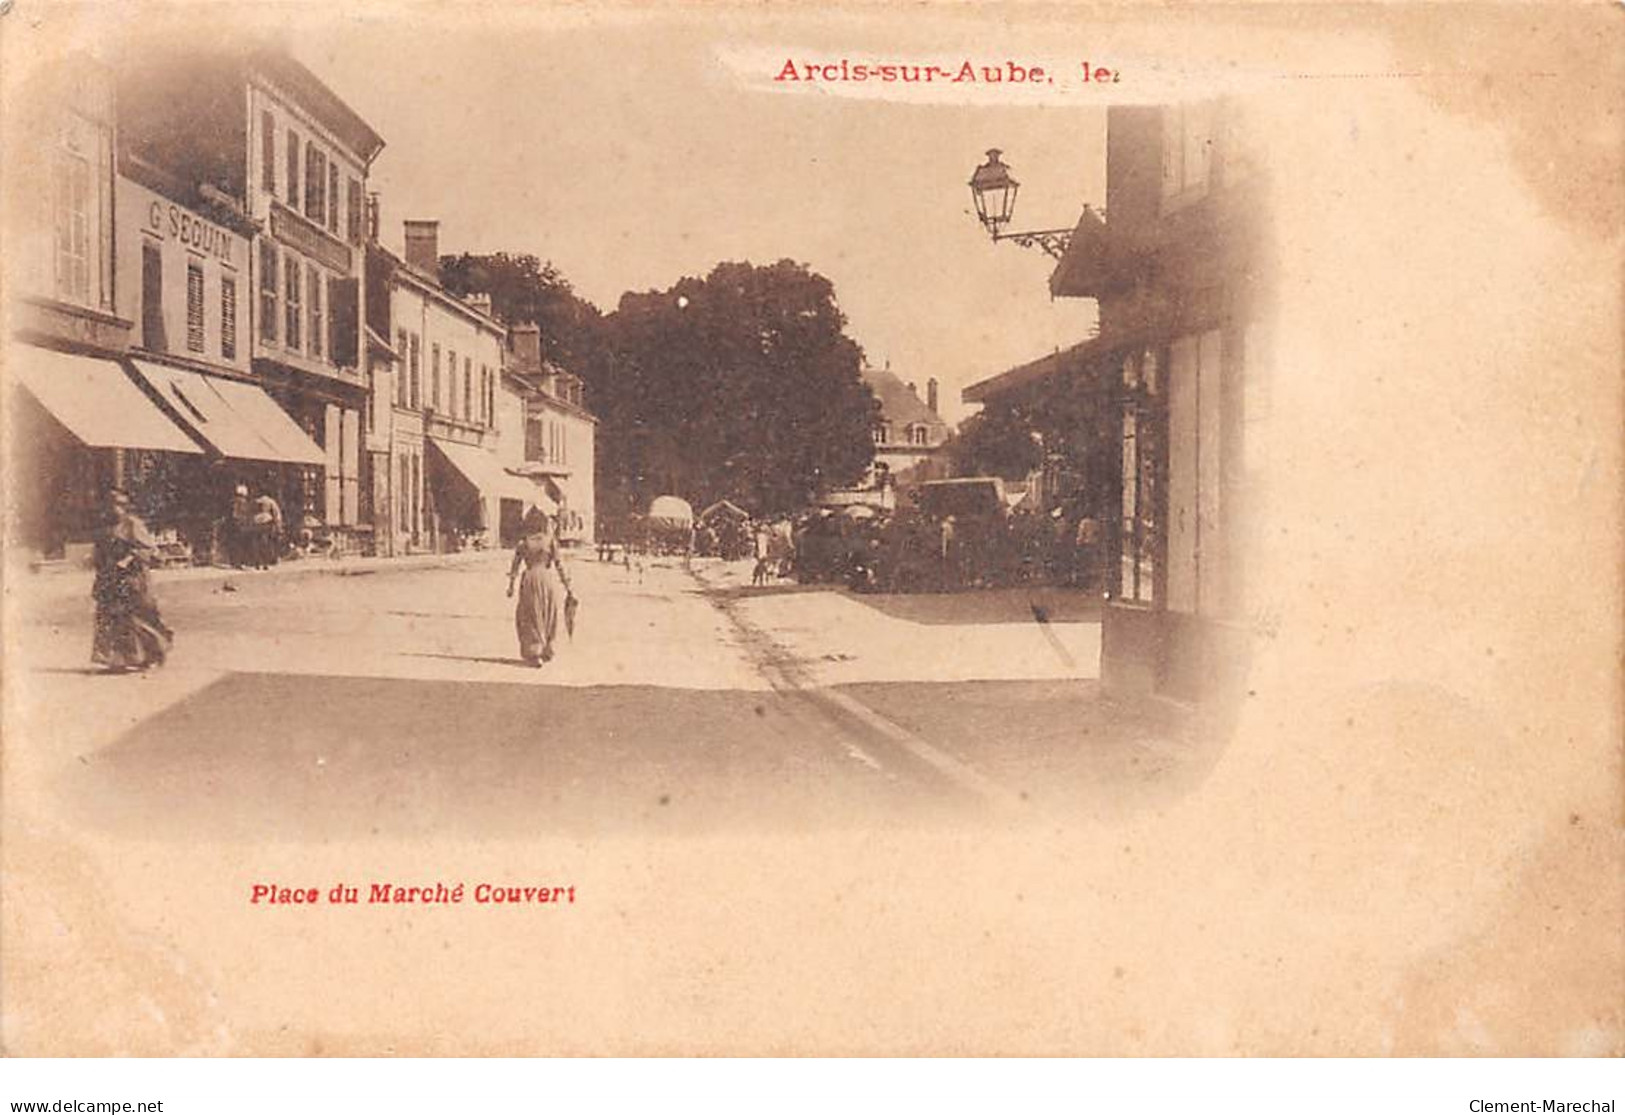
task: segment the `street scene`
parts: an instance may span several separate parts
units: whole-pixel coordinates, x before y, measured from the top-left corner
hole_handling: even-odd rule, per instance
[[[1209,73],[1062,56],[1036,31],[982,59],[957,24],[855,15],[850,44],[808,16],[558,13],[510,28],[452,17],[108,28],[12,70],[5,108],[6,174],[3,934],[5,1046],[35,1054],[593,1054],[1616,1055],[1622,1049],[1617,713],[1616,411],[1608,349],[1574,326],[1610,313],[1611,210],[1550,180],[1534,108],[1509,107],[1493,127],[1404,84],[1281,83],[1279,66]],[[1312,43],[1336,74],[1413,74],[1400,30]],[[1482,194],[1417,188],[1482,170]]]
[[[165,618],[180,634],[163,670],[109,679],[84,661],[90,633],[85,593],[62,594],[34,620],[28,707],[56,728],[51,767],[36,772],[88,826],[111,833],[268,839],[455,833],[477,836],[630,831],[673,833],[868,823],[914,825],[1120,813],[1169,797],[1198,780],[1202,759],[1174,712],[1158,716],[1107,700],[1097,686],[1098,618],[1066,615],[1063,597],[1048,623],[1035,623],[1030,610],[1046,593],[984,598],[975,617],[906,607],[914,601],[821,590],[750,588],[750,564],[656,559],[635,570],[577,557],[569,563],[582,614],[545,676],[529,669],[515,651],[502,554],[411,568],[179,579],[162,583]],[[1081,752],[1055,746],[1082,720],[1097,737]]]

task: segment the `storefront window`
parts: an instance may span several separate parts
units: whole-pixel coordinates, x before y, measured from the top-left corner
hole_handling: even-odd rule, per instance
[[[90,270],[90,221],[91,173],[88,160],[75,151],[60,151],[55,168],[54,201],[55,263],[56,291],[58,298],[82,304],[90,304]]]
[[[318,225],[326,225],[327,164],[325,155],[314,143],[306,145],[304,208],[305,216]]]
[[[278,336],[280,255],[277,246],[267,240],[260,243],[260,322],[262,339],[269,342],[276,342]]]
[[[287,134],[286,166],[287,170],[287,181],[286,185],[288,206],[298,211],[300,205],[300,172],[301,146],[298,134],[290,129]]]
[[[285,332],[284,343],[290,350],[299,350],[302,346],[302,280],[300,262],[291,254],[285,258],[286,297],[285,302]]]
[[[336,234],[338,229],[340,201],[339,184],[339,171],[336,162],[329,162],[327,169],[328,174],[327,227],[329,231]]]
[[[190,352],[203,353],[205,346],[204,309],[205,290],[203,270],[199,264],[188,264],[187,275],[187,347]]]
[[[232,277],[223,276],[221,282],[221,354],[224,359],[234,360],[236,356],[236,280]]]
[[[441,352],[439,344],[431,344],[430,378],[430,408],[435,409],[439,408],[441,396]]]
[[[1121,556],[1119,594],[1122,600],[1150,605],[1156,601],[1156,558],[1157,554],[1155,416],[1137,400],[1125,404],[1122,420],[1122,511],[1120,545]]]
[[[309,302],[310,353],[318,358],[323,355],[325,326],[323,287],[323,274],[313,265],[307,267]]]

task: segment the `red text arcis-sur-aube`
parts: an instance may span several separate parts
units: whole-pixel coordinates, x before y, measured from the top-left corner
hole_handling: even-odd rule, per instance
[[[256,883],[250,889],[249,904],[266,906],[429,905],[459,905],[471,898],[474,905],[573,905],[577,902],[575,885],[511,885],[480,883],[469,889],[461,881],[451,885],[437,881],[431,885],[400,885],[392,883],[371,883],[364,886],[338,883],[324,891],[319,887]]]
[[[1020,85],[1057,84],[1057,79],[1066,84],[1113,84],[1121,81],[1121,72],[1114,68],[1085,61],[1074,71],[1056,71],[1037,64],[1026,64],[1007,59],[996,63],[976,62],[968,59],[950,65],[877,61],[855,61],[848,59],[813,61],[788,58],[772,79],[781,83],[870,83]]]

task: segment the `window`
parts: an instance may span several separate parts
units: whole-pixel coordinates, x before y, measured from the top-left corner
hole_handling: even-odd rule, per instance
[[[458,364],[457,353],[453,350],[449,350],[447,356],[447,367],[445,408],[447,413],[452,417],[456,417],[457,411],[457,370]]]
[[[472,404],[472,367],[471,358],[465,358],[463,377],[463,406],[462,415],[465,421],[472,421],[473,417]]]
[[[421,467],[419,457],[413,453],[410,457],[411,467],[411,484],[410,488],[412,503],[412,533],[415,539],[421,529],[421,502],[420,493]]]
[[[261,339],[274,343],[278,337],[279,303],[278,293],[279,285],[280,260],[277,246],[269,241],[260,241],[260,278],[259,282]]]
[[[307,218],[320,226],[326,223],[327,160],[324,152],[313,143],[308,143],[305,152],[305,175],[304,212]]]
[[[336,233],[338,229],[340,201],[339,190],[339,169],[336,162],[329,162],[327,170],[328,179],[327,186],[328,195],[327,202],[327,227],[330,232]]]
[[[300,263],[296,256],[289,254],[285,259],[285,326],[284,345],[291,350],[299,350],[302,346],[302,280]]]
[[[407,405],[407,383],[406,364],[408,349],[408,340],[406,330],[400,329],[397,333],[395,369],[394,399],[396,405],[404,409]]]
[[[410,485],[411,476],[409,460],[406,455],[402,455],[400,462],[399,490],[397,498],[398,512],[398,523],[400,531],[404,533],[410,532],[410,510],[411,506]]]
[[[162,293],[162,257],[157,245],[144,243],[142,247],[142,347],[151,352],[162,352],[166,350]]]
[[[221,280],[221,356],[225,359],[233,361],[236,357],[236,279],[230,276],[223,276]]]
[[[61,151],[55,163],[54,204],[55,262],[56,292],[60,298],[84,304],[90,303],[90,233],[91,170],[88,160],[76,152]]]
[[[441,395],[441,355],[440,346],[436,343],[431,346],[430,399],[430,409],[439,409]]]
[[[417,334],[412,334],[410,338],[409,383],[409,405],[411,409],[419,409],[421,400],[420,391],[421,384],[420,367],[420,357],[421,353],[420,338]]]
[[[353,177],[347,181],[347,216],[348,238],[352,244],[362,243],[364,227],[363,223],[364,209],[361,182]]]
[[[481,365],[481,421],[484,426],[490,427],[490,374],[487,366]]]
[[[1174,209],[1195,201],[1206,194],[1212,160],[1214,132],[1214,106],[1210,101],[1168,106],[1163,113],[1162,150],[1162,197],[1164,210]]]
[[[313,356],[323,357],[325,326],[323,288],[324,276],[314,265],[308,265],[310,351]]]
[[[262,188],[274,197],[276,192],[275,155],[275,122],[272,113],[264,110],[261,117],[260,133],[261,137],[261,158]]]
[[[365,418],[365,432],[370,433],[375,432],[376,422],[375,414],[377,405],[376,378],[374,369],[369,365],[366,371],[366,379],[367,401],[364,412]],[[364,455],[361,462],[365,463],[366,459]],[[366,490],[365,483],[362,491]]]
[[[1155,603],[1155,555],[1156,551],[1155,522],[1155,454],[1151,435],[1155,422],[1154,415],[1141,403],[1130,402],[1125,407],[1122,420],[1122,466],[1123,470],[1120,579],[1119,594],[1126,602]]]
[[[205,346],[204,305],[204,277],[201,265],[196,263],[189,263],[187,270],[187,349],[192,352],[203,353]]]
[[[287,133],[286,166],[287,173],[286,194],[288,205],[297,210],[300,206],[300,163],[301,155],[300,140],[297,133],[291,129]]]

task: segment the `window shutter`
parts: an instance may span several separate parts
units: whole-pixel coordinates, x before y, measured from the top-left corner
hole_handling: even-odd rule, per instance
[[[329,282],[329,311],[331,326],[331,342],[330,351],[333,362],[343,367],[357,368],[361,365],[360,346],[359,281],[350,277]]]

